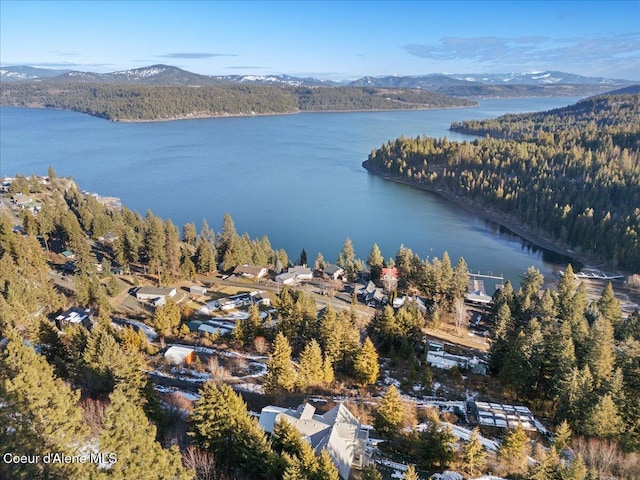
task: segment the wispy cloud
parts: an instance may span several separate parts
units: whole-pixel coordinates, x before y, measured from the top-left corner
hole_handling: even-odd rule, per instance
[[[176,53],[170,53],[159,55],[154,56],[160,58],[183,59],[206,59],[218,57],[234,57],[238,56],[237,54],[221,53],[197,52],[180,52]]]
[[[253,66],[249,65],[247,66],[228,66],[223,68],[231,70],[252,69],[267,69],[272,67],[260,66]]]
[[[114,64],[106,63],[85,63],[63,62],[30,62],[26,61],[24,62],[15,62],[10,64],[15,65],[27,65],[35,67],[52,68],[75,69],[73,68],[81,69],[110,67]]]
[[[436,44],[410,44],[404,46],[405,51],[414,56],[434,61],[465,60],[473,62],[480,67],[494,68],[500,66],[512,68],[535,66],[546,68],[559,68],[579,65],[583,71],[588,68],[604,72],[613,72],[625,62],[633,61],[637,65],[640,58],[640,33],[623,33],[609,36],[552,39],[540,36],[507,38],[499,37],[483,37],[471,38],[449,37],[443,38]]]
[[[52,50],[48,52],[51,54],[62,56],[65,57],[77,57],[80,55],[77,53],[71,52],[67,52],[56,50]]]

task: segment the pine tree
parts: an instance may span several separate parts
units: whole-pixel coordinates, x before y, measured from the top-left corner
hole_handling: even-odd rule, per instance
[[[476,426],[473,430],[468,442],[463,447],[462,459],[464,467],[470,474],[472,474],[483,466],[486,457],[486,453],[480,439],[479,430]]]
[[[295,384],[296,374],[291,357],[292,350],[287,338],[280,332],[275,339],[272,353],[267,363],[267,372],[264,377],[264,384],[265,392],[270,393],[274,393],[286,391],[289,392],[293,390]]]
[[[565,419],[558,427],[555,434],[554,439],[554,445],[557,451],[557,452],[561,453],[564,449],[568,447],[572,434],[571,428]]]
[[[145,372],[146,362],[143,356],[140,352],[124,350],[117,342],[111,329],[107,326],[99,323],[92,331],[87,340],[86,347],[82,353],[80,379],[89,394],[95,396],[111,392],[117,385],[121,385],[123,390],[131,400],[140,400],[144,398],[143,394],[147,381],[147,377]]]
[[[552,446],[541,461],[538,462],[532,469],[531,480],[549,480],[559,478],[561,478],[561,467],[557,452],[554,446]]]
[[[261,478],[267,478],[273,461],[273,453],[268,443],[264,432],[255,419],[249,415],[247,408],[241,397],[237,394],[227,385],[217,385],[208,381],[200,391],[201,397],[195,402],[190,422],[191,427],[188,435],[192,437],[195,445],[199,448],[213,453],[217,459],[231,468],[237,468],[248,474],[256,475]]]
[[[323,361],[323,383],[326,385],[330,385],[335,380],[335,375],[332,362],[330,358],[325,354]]]
[[[615,357],[613,328],[609,319],[605,317],[598,317],[590,328],[588,346],[586,354],[586,361],[589,366],[594,379],[594,385],[596,389],[608,381],[613,371]]]
[[[528,443],[529,441],[522,427],[519,424],[515,429],[508,432],[501,445],[498,451],[498,459],[501,465],[507,469],[507,471],[515,473],[526,471],[527,465]]]
[[[393,436],[399,430],[403,423],[405,413],[404,406],[397,388],[392,384],[382,397],[379,405],[374,414],[374,427],[378,433],[384,436],[389,437]]]
[[[355,357],[354,366],[354,372],[357,379],[364,385],[374,384],[377,380],[379,372],[378,354],[372,341],[367,337],[364,342],[362,348]]]
[[[306,345],[300,356],[298,373],[296,381],[297,387],[302,390],[308,386],[316,386],[324,383],[323,358],[321,349],[317,341],[315,339]]]
[[[171,334],[171,332],[179,326],[181,319],[181,312],[180,305],[176,303],[171,299],[167,299],[165,304],[158,307],[154,314],[154,325],[156,329],[161,335],[166,336]]]
[[[182,467],[180,451],[175,446],[168,450],[164,449],[155,439],[156,435],[156,428],[150,423],[141,407],[131,400],[121,389],[117,388],[110,396],[111,403],[105,412],[104,427],[99,439],[100,451],[114,453],[118,460],[110,464],[110,468],[100,471],[99,478],[119,479],[124,480],[134,478],[143,480],[166,479],[186,479],[192,476]]]
[[[377,244],[378,243],[374,243],[371,249],[367,258],[367,263],[370,267],[371,271],[370,279],[375,282],[380,279],[381,271],[384,265],[384,258]]]
[[[382,476],[378,471],[374,464],[373,463],[368,466],[364,467],[362,471],[361,480],[383,480]]]
[[[89,433],[82,419],[82,413],[78,404],[80,393],[71,390],[67,384],[55,376],[52,368],[44,358],[24,343],[15,330],[6,331],[8,341],[0,353],[0,451],[4,453],[9,452],[14,455],[39,455],[41,460],[46,453],[59,453],[69,455],[79,455]],[[48,463],[40,462],[33,464],[13,464],[0,461],[0,478],[29,480],[33,478],[50,478],[54,479],[77,478],[86,478],[86,471],[82,464]]]
[[[419,480],[419,477],[414,466],[410,464],[404,474],[404,480]]]
[[[618,410],[610,394],[604,394],[598,401],[592,409],[587,413],[584,424],[584,433],[591,436],[595,436],[605,438],[612,438],[621,433],[624,426]]]
[[[340,480],[340,477],[338,469],[333,462],[329,454],[326,449],[323,449],[317,459],[318,466],[316,470],[310,475],[311,480]]]
[[[609,320],[609,321],[616,329],[622,320],[622,313],[620,303],[616,298],[614,292],[611,282],[609,282],[606,287],[597,303],[598,310],[602,316]]]

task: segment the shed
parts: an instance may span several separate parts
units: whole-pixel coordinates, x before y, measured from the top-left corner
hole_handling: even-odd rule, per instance
[[[171,346],[165,351],[164,356],[165,360],[169,363],[173,365],[188,365],[192,363],[195,359],[195,351],[193,348],[181,346]]]
[[[201,286],[194,285],[189,288],[190,293],[198,295],[205,295],[207,294],[207,290],[206,288]]]

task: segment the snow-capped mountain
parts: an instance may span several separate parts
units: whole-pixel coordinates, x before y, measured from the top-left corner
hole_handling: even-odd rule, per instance
[[[415,76],[385,76],[379,77],[367,76],[349,83],[345,82],[336,82],[314,78],[302,78],[285,75],[245,75],[211,76],[193,73],[173,66],[159,64],[151,66],[106,73],[54,70],[22,66],[4,67],[0,68],[0,82],[29,81],[118,83],[160,85],[192,85],[196,86],[234,83],[278,85],[298,87],[303,86],[337,86],[344,85],[365,87],[422,89],[457,96],[500,96],[508,90],[510,94],[522,95],[524,86],[528,88],[566,85],[569,90],[577,90],[579,86],[592,92],[634,84],[631,81],[582,76],[563,72],[551,71],[499,74],[434,74]]]

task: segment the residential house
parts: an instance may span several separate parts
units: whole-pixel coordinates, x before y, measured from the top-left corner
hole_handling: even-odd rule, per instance
[[[94,310],[87,308],[72,307],[63,313],[55,317],[56,326],[61,330],[72,324],[78,324],[82,325],[86,328],[91,329],[93,325],[93,315],[95,314]]]
[[[237,276],[241,276],[247,278],[259,279],[267,275],[268,271],[266,267],[244,264],[236,267],[232,273]]]
[[[369,429],[361,424],[358,420],[344,405],[340,404],[322,415],[315,414],[315,408],[307,403],[300,405],[296,410],[274,406],[267,406],[260,412],[259,423],[267,433],[271,433],[277,421],[284,419],[297,429],[303,439],[310,443],[316,454],[320,454],[323,449],[327,450],[341,477],[345,480],[349,478],[352,466],[361,467],[368,465],[370,457],[365,448],[369,433]]]
[[[275,277],[276,282],[282,285],[292,285],[302,281],[307,281],[313,279],[313,274],[312,270],[306,267],[302,266],[296,266],[294,267],[290,267],[286,273],[281,273]]]
[[[325,267],[323,272],[325,276],[329,277],[330,279],[335,280],[342,279],[342,277],[344,273],[344,269],[334,264],[329,263]]]
[[[285,285],[292,285],[296,284],[297,280],[296,275],[292,273],[285,272],[280,274],[275,277],[275,281],[279,284],[284,286]]]
[[[135,293],[136,299],[140,301],[147,301],[151,303],[155,306],[163,305],[166,301],[167,297],[171,298],[175,296],[177,292],[176,288],[168,287],[155,287],[145,286],[137,289]]]

